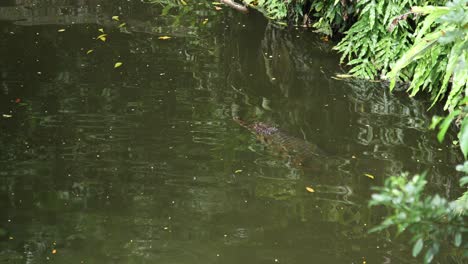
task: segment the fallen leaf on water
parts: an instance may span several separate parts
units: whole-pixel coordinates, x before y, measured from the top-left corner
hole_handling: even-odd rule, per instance
[[[205,18],[202,23],[204,25],[208,22],[208,18]]]
[[[306,190],[311,193],[315,192],[315,190],[311,187],[306,187]]]
[[[126,23],[122,23],[117,27],[121,28],[126,26]]]
[[[218,10],[222,10],[222,8],[217,6],[213,7],[216,9],[214,10],[220,11]]]
[[[104,42],[106,41],[106,38],[107,34],[104,34],[100,35],[96,38]]]
[[[112,16],[112,20],[119,21],[119,16]]]
[[[336,77],[341,78],[351,78],[355,76],[348,74],[347,74],[336,74]]]
[[[91,54],[94,50],[91,49],[87,51],[86,54]]]
[[[116,64],[115,62],[114,68],[117,68],[123,65],[123,63],[121,62],[117,62]]]
[[[21,101],[20,97],[19,99],[18,97],[16,100],[15,98],[15,103],[20,103]]]
[[[365,173],[367,174],[365,174],[363,175],[369,178],[372,179],[376,178],[372,175],[370,174]]]
[[[52,251],[52,254],[56,254],[57,252],[56,248],[55,250],[54,248]]]
[[[103,28],[99,28],[98,31],[104,33],[104,29]]]
[[[236,170],[235,173],[239,173],[243,171],[241,170]]]
[[[321,40],[325,42],[328,42],[329,40],[328,36],[323,36],[319,38],[321,39]]]
[[[13,116],[8,114],[6,114],[1,115],[5,118],[10,118]]]
[[[222,3],[218,2],[212,2],[213,5],[222,5]]]
[[[169,36],[161,36],[159,37],[158,38],[158,39],[163,40],[167,40],[173,38]]]
[[[65,32],[67,30],[63,29],[59,29],[58,32]]]

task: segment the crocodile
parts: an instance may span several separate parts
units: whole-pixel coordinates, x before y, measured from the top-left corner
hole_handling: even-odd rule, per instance
[[[269,147],[272,153],[286,158],[291,164],[295,166],[308,167],[317,165],[317,163],[328,155],[316,145],[300,138],[292,136],[275,126],[260,122],[255,122],[249,123],[237,117],[233,117],[234,121],[254,134],[258,140],[266,146]]]

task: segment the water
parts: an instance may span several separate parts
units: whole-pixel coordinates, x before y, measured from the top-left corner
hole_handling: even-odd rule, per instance
[[[444,144],[437,143],[434,132],[426,131],[433,112],[427,112],[428,102],[424,98],[412,99],[402,92],[391,94],[378,83],[334,79],[335,74],[343,71],[338,64],[339,58],[331,49],[332,45],[309,31],[295,28],[284,29],[267,22],[258,13],[244,16],[227,9],[216,11],[210,2],[180,8],[146,5],[138,1],[4,1],[0,6],[0,113],[0,211],[0,263],[414,263],[404,239],[397,239],[392,233],[368,234],[370,228],[381,221],[386,211],[367,208],[372,186],[381,186],[386,177],[405,171],[416,173],[429,170],[430,190],[452,198],[458,194],[453,167],[463,159],[450,143],[455,138],[452,132]],[[249,122],[262,122],[274,125],[298,141],[316,145],[325,152],[309,167],[297,165],[292,157],[277,154],[283,145],[259,143],[255,135],[232,120],[238,116]],[[103,33],[107,34],[105,43],[95,38]],[[286,148],[293,152],[299,143]],[[122,66],[114,69],[115,62],[123,62]],[[172,39],[161,40],[162,35]]]

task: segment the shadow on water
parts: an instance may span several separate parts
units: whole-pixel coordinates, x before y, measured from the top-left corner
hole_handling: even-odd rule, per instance
[[[436,142],[434,133],[426,131],[432,114],[425,99],[411,99],[403,94],[391,94],[377,83],[338,80],[331,78],[339,71],[337,55],[330,51],[330,45],[309,32],[294,28],[282,29],[268,23],[258,14],[242,16],[225,9],[216,12],[209,4],[175,8],[143,4],[138,1],[7,1],[0,4],[0,148],[0,249],[0,263],[184,263],[274,263],[276,259],[281,263],[410,263],[408,249],[390,234],[367,235],[368,228],[380,221],[385,212],[368,210],[367,204],[372,186],[381,185],[386,177],[405,171],[418,172],[429,170],[431,190],[451,196],[457,193],[457,184],[451,177],[454,165],[462,159],[455,147]],[[262,122],[279,127],[287,141],[258,142],[258,138],[233,120],[237,115],[251,123]],[[307,143],[324,150],[312,167],[299,166],[290,160]],[[96,40],[101,28],[108,34],[106,42]],[[306,192],[305,186],[313,187],[315,193]],[[115,62],[123,62],[122,67],[114,69]],[[173,36],[170,40],[157,39],[166,35]],[[288,155],[277,155],[284,148]],[[375,175],[374,181],[363,174]],[[121,21],[111,20],[117,14]]]

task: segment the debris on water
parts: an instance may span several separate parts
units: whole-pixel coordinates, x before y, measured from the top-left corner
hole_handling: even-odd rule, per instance
[[[57,252],[56,248],[55,250],[54,248],[52,251],[52,254],[56,254]]]
[[[116,62],[114,66],[114,68],[118,68],[122,66],[124,64],[121,62]]]
[[[67,30],[63,29],[59,29],[58,32],[65,32]]]
[[[315,190],[311,187],[307,186],[306,189],[307,191],[311,193],[315,192]]]
[[[338,78],[343,79],[347,78],[351,78],[355,76],[348,74],[336,74],[335,76]]]
[[[6,114],[1,115],[5,118],[10,118],[13,116],[8,114]]]
[[[363,175],[369,178],[372,179],[376,178],[372,175],[370,174],[365,173],[367,174],[365,174]]]
[[[163,40],[167,40],[173,38],[169,36],[161,36],[159,37],[158,38],[158,39]]]
[[[238,174],[236,173],[240,173],[244,170],[238,169],[240,170],[236,170],[235,173]]]

